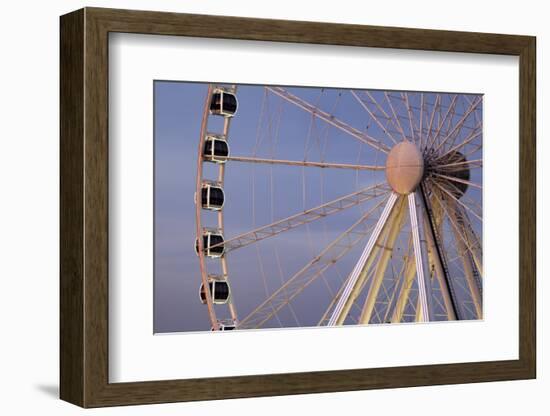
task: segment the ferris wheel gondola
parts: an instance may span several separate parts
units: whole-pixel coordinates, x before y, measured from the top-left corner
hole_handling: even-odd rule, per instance
[[[224,252],[224,239],[222,233],[218,230],[214,230],[204,229],[202,236],[202,251],[206,257],[213,258],[218,258],[223,256]],[[200,254],[199,243],[199,237],[195,241],[195,251],[198,255]]]
[[[201,189],[200,203],[201,203],[203,209],[208,210],[215,211],[219,211],[223,208],[225,200],[225,195],[222,187],[214,182],[204,182]]]
[[[229,155],[229,147],[226,138],[221,135],[217,135],[211,134],[206,136],[204,147],[204,153],[203,155],[205,160],[210,162],[217,163],[225,163]]]
[[[229,301],[230,297],[230,288],[229,284],[223,277],[219,276],[210,276],[208,281],[208,285],[209,293],[214,304],[225,304]],[[207,292],[202,284],[199,291],[200,300],[202,304],[207,304],[206,300]]]
[[[219,88],[215,88],[211,94],[210,104],[209,108],[210,114],[217,115],[221,115],[225,117],[232,117],[237,113],[238,103],[236,95],[232,92],[226,89],[217,87]]]

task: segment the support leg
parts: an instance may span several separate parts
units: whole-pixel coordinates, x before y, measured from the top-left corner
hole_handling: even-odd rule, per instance
[[[385,274],[395,243],[403,224],[405,209],[405,199],[402,198],[395,210],[394,216],[392,215],[385,244],[381,247],[382,253],[379,258],[369,291],[366,299],[364,305],[359,322],[361,324],[368,324],[371,318],[374,308]]]
[[[382,233],[387,225],[388,219],[399,196],[398,194],[392,193],[389,198],[387,203],[359,260],[356,264],[353,270],[346,286],[336,306],[328,323],[328,326],[341,325],[343,324],[355,299],[358,295],[359,289],[362,285],[363,281],[366,277],[368,270],[374,258],[373,253]]]
[[[424,233],[422,207],[417,201],[422,197],[419,190],[408,195],[409,209],[411,220],[411,224],[415,257],[416,270],[419,295],[419,303],[421,316],[420,321],[425,322],[433,320],[433,311],[431,283],[427,255],[427,245]]]

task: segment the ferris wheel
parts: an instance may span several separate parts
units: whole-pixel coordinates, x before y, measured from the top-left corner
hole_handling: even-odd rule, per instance
[[[257,125],[257,141],[247,154],[232,155],[231,123],[239,118],[238,86],[210,84],[205,99],[198,150],[195,200],[196,228],[195,248],[200,266],[199,301],[204,304],[213,330],[253,329],[277,326],[300,326],[296,307],[302,302],[307,310],[314,297],[319,299],[317,282],[324,281],[327,290],[314,311],[315,325],[326,326],[481,319],[483,315],[482,212],[482,96],[470,94],[356,90],[315,89],[317,96],[300,88],[264,86]],[[303,199],[301,209],[238,233],[226,228],[226,168],[234,164],[247,164],[300,170]],[[329,236],[325,229],[326,242],[302,266],[285,277],[279,266],[280,279],[271,282],[272,290],[256,293],[251,307],[241,317],[236,299],[247,294],[235,293],[228,261],[237,251],[277,239],[300,228],[308,230],[316,223],[330,223],[335,231]],[[346,171],[354,177],[353,190],[326,199],[327,176],[334,171]],[[283,140],[302,140],[305,151],[294,157],[287,152],[276,150]],[[286,124],[289,133],[301,116],[309,127],[302,137],[278,137]],[[316,205],[308,200],[311,170],[317,172],[316,192],[323,195]],[[262,130],[271,136],[270,151],[260,155]],[[347,157],[341,141],[358,147]],[[285,311],[295,322],[288,325],[278,316]],[[348,222],[331,223],[331,218],[345,215]],[[254,207],[258,198],[253,189],[249,201]],[[327,149],[330,140],[333,145],[335,161]],[[270,269],[262,271],[264,280],[270,280]]]

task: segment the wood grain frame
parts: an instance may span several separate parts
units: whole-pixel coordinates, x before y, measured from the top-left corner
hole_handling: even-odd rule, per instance
[[[525,379],[536,378],[536,189],[535,166],[536,88],[536,38],[527,36],[444,31],[184,14],[91,8],[85,8],[60,17],[60,58],[60,144],[60,206],[60,398],[83,407],[90,407],[343,391],[368,389]],[[519,56],[520,74],[519,131],[520,167],[519,340],[519,360],[298,373],[127,383],[109,383],[108,373],[108,49],[109,32],[118,32],[304,43],[511,55]]]

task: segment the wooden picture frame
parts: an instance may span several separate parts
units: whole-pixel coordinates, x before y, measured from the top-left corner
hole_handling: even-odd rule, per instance
[[[535,163],[536,93],[535,86],[536,42],[535,37],[306,22],[92,8],[85,8],[63,16],[60,20],[61,109],[60,132],[61,136],[60,171],[61,200],[60,285],[60,395],[62,399],[83,407],[92,407],[327,392],[536,378],[536,194]],[[514,360],[297,373],[126,383],[109,383],[108,372],[108,116],[108,36],[110,32],[305,43],[506,55],[519,56],[520,187],[519,360]]]

